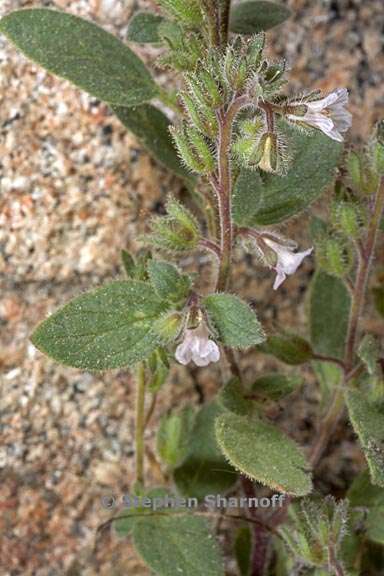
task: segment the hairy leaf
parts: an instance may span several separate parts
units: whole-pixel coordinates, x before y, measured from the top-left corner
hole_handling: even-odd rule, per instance
[[[187,453],[194,421],[194,412],[191,406],[187,406],[183,410],[166,415],[162,419],[158,430],[157,441],[157,450],[163,462],[172,467],[180,465]]]
[[[363,362],[366,366],[369,375],[373,376],[377,374],[378,370],[378,363],[381,355],[381,351],[379,343],[375,337],[370,334],[366,334],[361,341],[358,348],[358,355]]]
[[[169,130],[170,122],[166,116],[159,110],[152,105],[146,104],[135,108],[131,108],[116,106],[111,107],[113,111],[126,128],[134,134],[148,150],[153,156],[157,160],[176,175],[183,179],[192,180],[190,173],[182,166],[172,140]]]
[[[271,354],[283,362],[289,365],[299,365],[309,361],[313,356],[313,351],[310,344],[303,338],[295,334],[287,333],[283,333],[269,336],[266,342],[259,346],[259,350],[267,354]]]
[[[312,281],[310,296],[310,321],[311,341],[315,352],[324,355],[340,358],[344,356],[345,345],[347,334],[351,301],[349,293],[342,280],[323,271],[318,271]]]
[[[144,11],[140,11],[135,13],[129,22],[127,33],[127,40],[138,43],[161,43],[162,41],[158,32],[160,24],[165,21],[163,17],[151,12]]]
[[[372,483],[384,488],[384,409],[383,405],[367,401],[366,394],[358,390],[350,390],[347,394],[347,403],[350,419],[354,429],[359,438],[361,444],[367,461],[371,476]]]
[[[178,490],[185,496],[202,499],[208,494],[223,494],[237,481],[237,475],[234,470],[225,460],[217,445],[214,428],[215,417],[223,411],[215,402],[204,406],[197,415],[190,439],[189,451],[183,464],[174,471],[174,479]]]
[[[244,226],[252,226],[259,210],[261,201],[261,193],[263,182],[258,171],[247,169],[243,169],[240,174],[237,180],[233,195],[232,208],[232,213],[234,221],[239,225]]]
[[[244,415],[250,414],[252,411],[252,401],[248,400],[244,397],[243,391],[240,382],[238,378],[232,378],[219,392],[217,396],[217,401],[219,405],[228,410],[237,414]]]
[[[231,464],[242,473],[259,482],[279,491],[298,496],[302,496],[311,492],[312,484],[309,469],[309,465],[295,442],[286,436],[276,427],[259,419],[252,419],[234,414],[230,412],[226,412],[218,417],[216,421],[216,435],[219,446]]]
[[[236,296],[229,294],[213,294],[204,298],[203,303],[208,313],[210,320],[217,331],[221,340],[225,345],[236,348],[245,348],[259,344],[265,339],[263,330],[254,312],[246,303]]]
[[[224,576],[224,567],[218,545],[211,532],[208,521],[204,518],[187,514],[172,514],[142,518],[135,523],[133,531],[134,545],[148,566],[159,576],[174,576],[178,574],[185,576]]]
[[[152,284],[159,296],[165,300],[176,302],[186,298],[191,286],[190,280],[188,276],[182,274],[174,264],[168,262],[155,260],[150,260],[148,264],[148,273],[151,284]]]
[[[294,152],[290,169],[285,176],[271,175],[265,175],[261,178],[257,171],[243,170],[237,181],[234,192],[234,216],[236,224],[252,226],[276,224],[285,220],[297,214],[306,208],[320,196],[333,179],[342,148],[343,147],[318,131],[310,135],[305,135],[290,128],[286,129],[290,144]],[[238,208],[243,204],[247,209]]]
[[[122,106],[134,106],[152,99],[157,93],[157,88],[148,71],[140,59],[124,44],[120,40],[93,23],[73,15],[58,11],[47,9],[34,8],[15,11],[4,17],[0,22],[0,31],[8,37],[26,56],[52,73],[70,81],[93,96],[109,103]]]
[[[243,0],[234,6],[231,12],[230,25],[231,31],[238,34],[250,35],[258,32],[265,31],[285,21],[291,15],[291,11],[284,5],[273,2],[262,0]]]
[[[91,370],[103,370],[130,366],[148,357],[159,344],[159,338],[152,330],[153,322],[166,310],[166,305],[157,295],[150,285],[137,281],[121,281],[108,284],[74,299],[49,317],[37,327],[31,338],[34,345],[43,352],[64,365]]]
[[[275,400],[278,400],[290,394],[296,390],[302,385],[303,379],[299,376],[287,376],[283,374],[276,373],[274,374],[266,374],[256,379],[250,390],[258,395]]]
[[[348,499],[352,508],[356,507],[368,512],[367,514],[364,514],[364,523],[366,530],[366,536],[371,540],[384,545],[384,489],[380,487],[371,484],[368,470],[365,470],[355,478],[347,494]]]

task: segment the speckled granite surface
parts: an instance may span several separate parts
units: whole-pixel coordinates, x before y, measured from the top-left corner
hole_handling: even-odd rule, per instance
[[[1,372],[0,473],[1,540],[0,574],[30,576],[147,574],[128,544],[106,535],[95,541],[95,528],[110,515],[100,505],[101,494],[127,491],[132,478],[133,401],[130,376],[125,372],[98,376],[60,367],[46,359],[27,342],[31,329],[41,318],[78,292],[120,275],[119,254],[120,248],[136,249],[135,236],[144,230],[148,215],[159,208],[167,190],[178,191],[179,183],[164,172],[110,114],[107,107],[31,65],[0,36],[0,368]],[[294,88],[347,86],[351,92],[351,110],[354,116],[352,139],[366,136],[373,122],[384,114],[384,21],[382,1],[334,0],[330,1],[290,0],[295,18],[270,35],[272,57],[286,53]],[[271,295],[271,276],[249,267],[243,256],[238,255],[238,288],[256,303],[266,323],[303,324],[303,290],[311,272],[311,262],[306,263],[297,279],[291,279],[278,294]],[[92,19],[123,38],[127,22],[135,6],[149,6],[151,1],[111,0],[58,0],[51,2],[1,0],[0,16],[20,7],[55,6]],[[171,404],[176,405],[195,395],[187,370],[177,368],[171,384],[161,393],[153,422]],[[304,400],[296,399],[295,414],[301,441],[312,431],[304,425],[309,410]],[[197,378],[208,393],[216,387],[217,372],[201,369]],[[305,239],[304,229],[293,222],[289,227],[289,234]],[[160,471],[154,464],[150,471],[154,483],[162,481]],[[255,371],[255,359],[252,355],[243,362],[246,370]],[[337,448],[347,457],[354,447],[345,442]],[[150,426],[146,437],[153,450],[154,432]],[[139,49],[142,56],[149,61],[152,48]]]

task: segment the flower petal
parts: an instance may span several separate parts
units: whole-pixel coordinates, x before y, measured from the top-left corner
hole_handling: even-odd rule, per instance
[[[187,365],[192,359],[192,353],[190,345],[190,341],[184,340],[181,344],[177,346],[175,353],[175,358],[180,364]]]
[[[282,283],[283,283],[286,278],[286,274],[282,271],[282,269],[276,267],[275,269],[277,274],[276,275],[275,280],[273,285],[273,289],[276,290],[277,290]]]
[[[215,362],[219,361],[220,357],[220,351],[218,346],[213,340],[209,340],[208,344],[210,349],[209,356],[211,362]]]

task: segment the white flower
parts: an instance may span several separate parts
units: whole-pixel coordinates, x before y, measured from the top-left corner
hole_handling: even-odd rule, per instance
[[[348,103],[348,91],[344,88],[339,88],[332,92],[327,96],[319,100],[302,103],[293,101],[292,106],[306,106],[306,113],[302,116],[288,113],[287,118],[294,121],[304,122],[319,129],[331,138],[339,142],[343,141],[342,133],[347,131],[351,127],[352,121],[352,115],[345,107]]]
[[[184,365],[185,365],[192,361],[199,367],[207,366],[210,362],[217,362],[220,358],[220,352],[218,346],[213,340],[209,339],[209,333],[207,328],[203,322],[197,328],[185,330],[183,342],[176,348],[175,357],[177,361]]]
[[[305,257],[312,253],[313,247],[305,251],[295,253],[292,247],[282,245],[268,238],[264,238],[264,242],[277,254],[277,263],[273,267],[277,274],[275,280],[273,287],[275,291],[286,278],[287,275],[294,274]]]

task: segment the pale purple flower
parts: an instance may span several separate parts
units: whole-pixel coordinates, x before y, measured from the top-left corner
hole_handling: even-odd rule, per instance
[[[185,330],[183,342],[176,347],[175,357],[178,362],[185,365],[192,361],[198,366],[201,367],[206,366],[212,362],[217,362],[220,358],[220,351],[216,343],[209,338],[209,331],[203,322],[197,328]]]
[[[305,102],[293,102],[291,106],[306,106],[306,111],[304,115],[287,114],[287,118],[294,121],[302,122],[319,129],[329,137],[339,142],[343,141],[342,133],[346,132],[351,127],[352,121],[352,114],[345,108],[348,103],[348,91],[344,88],[339,88],[320,100]]]
[[[277,257],[277,261],[273,268],[277,273],[273,287],[274,291],[278,288],[286,278],[286,276],[294,274],[302,262],[305,257],[312,253],[313,247],[305,251],[295,253],[293,248],[289,246],[285,246],[269,238],[264,237],[263,240],[275,253]]]

